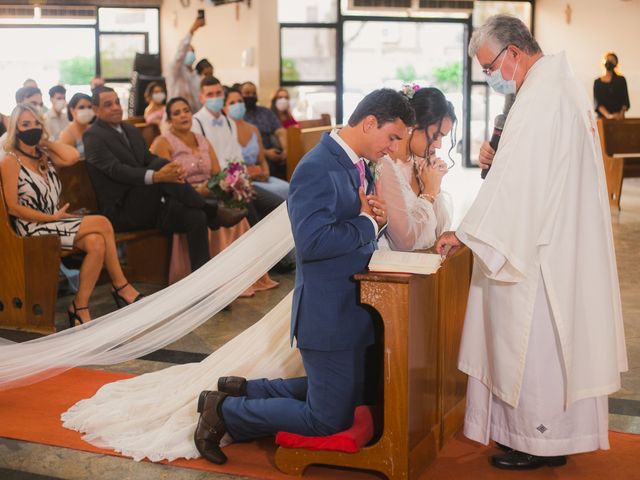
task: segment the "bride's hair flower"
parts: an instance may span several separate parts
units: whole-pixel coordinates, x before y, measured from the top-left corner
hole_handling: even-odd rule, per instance
[[[417,83],[413,83],[411,84],[404,84],[400,93],[402,94],[409,99],[412,99],[414,94],[421,88],[420,85],[416,84]]]
[[[237,208],[244,208],[256,195],[252,185],[249,179],[245,164],[240,160],[234,159],[229,161],[226,167],[208,181],[208,187],[215,195],[220,200],[227,206]]]

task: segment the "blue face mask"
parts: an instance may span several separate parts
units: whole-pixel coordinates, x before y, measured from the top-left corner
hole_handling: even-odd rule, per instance
[[[215,98],[210,98],[206,100],[206,106],[208,110],[214,113],[219,113],[222,109],[224,105],[224,98],[222,97],[217,97]]]
[[[229,106],[228,108],[228,112],[229,116],[235,120],[242,120],[245,115],[246,111],[246,107],[244,103],[243,102],[239,102]]]
[[[486,75],[486,80],[489,86],[495,90],[498,93],[506,95],[516,93],[516,89],[515,74],[519,64],[519,60],[516,65],[513,76],[511,80],[505,80],[501,72],[501,68],[504,61],[505,55],[499,67],[489,75]]]
[[[188,51],[184,59],[184,63],[185,65],[190,66],[195,62],[196,58],[195,53],[192,51]]]

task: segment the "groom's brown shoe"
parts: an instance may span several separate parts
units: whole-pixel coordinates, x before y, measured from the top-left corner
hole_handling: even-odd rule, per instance
[[[221,405],[227,395],[223,392],[211,391],[203,391],[199,397],[197,410],[200,414],[194,435],[195,446],[202,456],[211,462],[217,464],[224,464],[227,460],[227,458],[220,448],[220,441],[226,432],[226,428],[222,416],[221,409]]]
[[[230,396],[239,397],[247,396],[247,381],[245,378],[234,376],[226,376],[224,377],[220,377],[217,384],[218,390],[220,392],[224,392]]]

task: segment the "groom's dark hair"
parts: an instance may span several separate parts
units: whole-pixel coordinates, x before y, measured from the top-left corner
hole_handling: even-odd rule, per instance
[[[362,121],[366,117],[370,115],[375,116],[379,128],[384,124],[388,122],[393,122],[399,118],[405,125],[410,126],[414,124],[415,118],[415,114],[406,97],[393,89],[385,88],[375,90],[364,97],[357,106],[349,119],[348,124],[353,127]]]

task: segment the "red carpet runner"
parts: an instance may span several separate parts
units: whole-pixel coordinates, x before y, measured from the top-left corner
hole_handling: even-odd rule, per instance
[[[25,441],[117,456],[114,452],[96,448],[82,441],[79,433],[62,428],[59,415],[79,400],[93,395],[103,384],[132,376],[127,374],[85,369],[73,369],[61,375],[37,384],[0,393],[0,436]],[[640,436],[610,432],[611,450],[572,456],[565,467],[553,469],[547,468],[526,472],[497,471],[488,464],[488,456],[498,451],[494,448],[480,446],[465,439],[460,433],[446,445],[436,460],[420,477],[426,479],[476,479],[560,479],[601,480],[605,478],[631,480],[640,478],[640,469],[638,461],[640,454]],[[245,444],[232,445],[224,449],[230,461],[221,467],[202,460],[177,460],[168,464],[174,466],[265,479],[290,479],[294,477],[281,474],[274,465],[275,446],[271,439]],[[310,467],[305,474],[303,479],[374,479],[380,477],[364,472],[342,470],[325,467]]]

